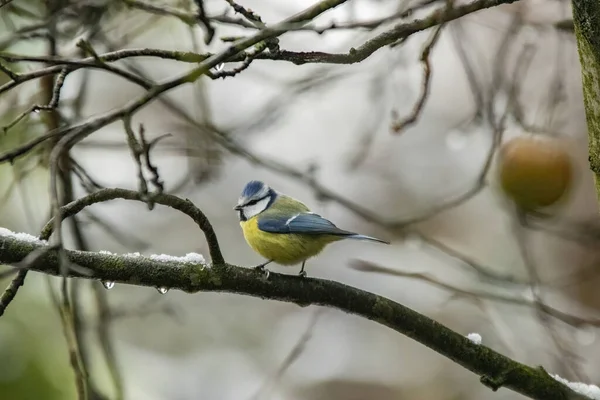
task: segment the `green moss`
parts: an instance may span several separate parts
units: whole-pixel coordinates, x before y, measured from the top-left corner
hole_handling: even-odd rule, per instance
[[[588,131],[589,165],[595,176],[595,184],[598,199],[600,203],[600,101],[598,95],[600,91],[600,3],[593,0],[573,0],[573,17],[581,66],[582,76],[583,93]]]
[[[208,267],[203,268],[197,265],[192,265],[185,268],[187,269],[183,274],[188,277],[193,288],[204,288],[208,286],[208,285],[217,287],[222,286],[222,281],[220,275]]]
[[[211,273],[208,277],[209,277],[209,281],[211,284],[212,285],[218,287],[222,286],[222,281],[219,274],[215,273]]]
[[[379,317],[384,320],[389,320],[393,319],[394,311],[390,303],[387,299],[378,297],[375,302],[373,306],[373,314]]]

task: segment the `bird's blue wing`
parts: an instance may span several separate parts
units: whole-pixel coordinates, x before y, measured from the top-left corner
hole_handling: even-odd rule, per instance
[[[292,216],[264,216],[258,219],[258,228],[263,231],[273,233],[302,234],[313,234],[317,235],[321,234],[338,235],[342,236],[354,234],[338,228],[333,223],[317,214],[311,213],[302,213]]]

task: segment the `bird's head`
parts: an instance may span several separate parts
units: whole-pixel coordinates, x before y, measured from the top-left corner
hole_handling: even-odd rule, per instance
[[[239,198],[234,210],[238,211],[240,220],[245,221],[264,211],[271,206],[277,195],[277,194],[274,190],[264,183],[260,181],[253,180],[246,184]]]

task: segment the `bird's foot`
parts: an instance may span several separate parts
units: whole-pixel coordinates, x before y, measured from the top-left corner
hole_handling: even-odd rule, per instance
[[[260,264],[262,265],[255,266],[253,269],[258,272],[263,273],[265,274],[265,278],[269,279],[268,278],[270,274],[270,271],[264,267],[264,264]]]
[[[299,277],[303,278],[307,276],[307,275],[306,271],[300,271],[298,275]]]

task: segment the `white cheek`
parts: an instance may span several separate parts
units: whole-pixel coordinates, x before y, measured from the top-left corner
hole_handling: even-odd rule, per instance
[[[270,200],[270,196],[266,198],[253,205],[247,206],[243,208],[244,215],[246,219],[249,219],[265,210]]]

